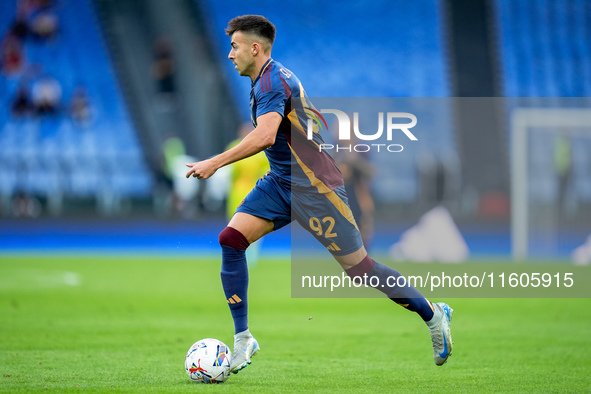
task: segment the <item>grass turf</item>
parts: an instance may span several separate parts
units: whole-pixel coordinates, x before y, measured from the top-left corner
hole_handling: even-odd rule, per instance
[[[251,270],[250,327],[263,348],[250,366],[221,385],[201,385],[190,382],[184,370],[184,355],[192,343],[201,338],[215,337],[233,346],[233,326],[219,279],[219,261],[211,259],[146,257],[70,257],[0,257],[0,392],[41,390],[70,391],[196,392],[299,392],[304,391],[327,392],[440,392],[444,391],[473,392],[491,391],[508,392],[578,392],[591,390],[591,302],[587,299],[457,299],[448,301],[456,311],[452,325],[455,344],[453,356],[443,368],[434,366],[428,331],[417,316],[384,299],[290,299],[290,262],[264,260]]]

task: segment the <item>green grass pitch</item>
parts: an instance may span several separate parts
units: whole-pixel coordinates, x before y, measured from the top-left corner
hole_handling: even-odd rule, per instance
[[[590,299],[447,299],[455,311],[452,327],[455,344],[453,355],[444,367],[434,366],[428,331],[418,317],[386,299],[290,299],[290,261],[264,260],[250,271],[250,327],[263,348],[250,366],[221,385],[203,385],[190,382],[184,370],[184,356],[191,344],[200,338],[213,337],[233,346],[233,326],[219,279],[219,261],[210,258],[85,256],[49,257],[6,257],[0,257],[0,391],[147,392],[439,392],[589,392],[591,388],[591,305]]]

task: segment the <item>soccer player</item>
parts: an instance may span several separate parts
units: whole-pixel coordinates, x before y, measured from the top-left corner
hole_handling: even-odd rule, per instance
[[[245,15],[232,19],[225,31],[232,38],[229,56],[239,74],[250,78],[252,89],[250,94],[251,116],[254,128],[237,146],[209,159],[187,164],[190,169],[186,175],[204,179],[211,177],[218,169],[264,150],[270,164],[271,171],[258,181],[219,236],[222,253],[221,280],[235,326],[235,340],[230,370],[236,373],[250,364],[252,358],[261,348],[248,329],[247,310],[248,268],[244,252],[250,244],[263,236],[296,220],[324,245],[351,278],[376,277],[378,290],[403,307],[418,314],[426,323],[430,331],[436,365],[443,365],[451,354],[452,342],[450,327],[453,310],[445,303],[432,304],[409,284],[404,287],[388,287],[387,278],[402,276],[398,271],[374,261],[363,246],[361,236],[347,202],[342,176],[333,159],[324,151],[319,151],[318,144],[323,143],[320,133],[313,133],[313,139],[308,140],[302,126],[307,124],[305,114],[298,100],[306,101],[307,96],[300,81],[290,70],[271,58],[271,51],[275,36],[275,26],[263,16]]]

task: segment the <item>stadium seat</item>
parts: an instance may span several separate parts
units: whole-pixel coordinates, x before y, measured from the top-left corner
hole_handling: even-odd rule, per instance
[[[568,103],[560,97],[591,97],[591,34],[589,21],[591,17],[591,3],[584,0],[567,0],[560,2],[542,2],[535,0],[495,0],[496,10],[504,95],[510,97],[532,97],[526,103],[531,106],[538,105],[564,107],[576,105],[585,106],[583,99]],[[538,171],[537,178],[533,179],[531,193],[546,201],[556,194],[557,185],[553,184],[552,155],[543,155],[534,159],[536,164],[532,166],[533,171],[540,168],[546,168],[549,172]],[[582,152],[577,154],[573,153],[573,173],[585,173],[586,169],[577,156],[588,156]],[[576,189],[576,198],[591,202],[585,180],[581,179],[582,185]],[[521,103],[517,100],[509,100],[508,113]],[[542,152],[548,152],[549,146]]]
[[[56,10],[60,23],[58,38],[47,42],[32,40],[24,40],[26,56],[29,63],[38,65],[40,75],[48,75],[56,79],[62,87],[61,112],[58,116],[40,119],[30,118],[13,120],[7,109],[0,111],[0,124],[4,125],[0,132],[0,163],[4,169],[24,166],[26,172],[22,186],[25,192],[40,195],[56,192],[64,192],[67,197],[94,197],[107,182],[104,178],[104,169],[110,167],[115,157],[107,152],[123,152],[126,165],[117,167],[122,177],[129,179],[144,161],[134,128],[131,123],[106,50],[100,35],[100,30],[90,1],[65,0],[58,2]],[[68,102],[77,85],[86,86],[95,117],[88,127],[80,127],[71,120],[68,113]],[[151,190],[151,173],[145,171],[138,180],[132,181],[130,186],[122,182],[111,183],[122,198],[150,196]],[[0,34],[4,34],[14,19],[17,0],[0,1]],[[10,103],[19,85],[18,77],[0,77],[0,98],[3,102]],[[9,171],[2,171],[0,183],[4,191],[12,192],[16,189],[14,178]],[[37,161],[49,166],[46,176],[41,179],[30,169]],[[102,153],[103,143],[110,146]]]

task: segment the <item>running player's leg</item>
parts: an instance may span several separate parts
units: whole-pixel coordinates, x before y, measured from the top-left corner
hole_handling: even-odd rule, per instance
[[[300,224],[314,235],[330,252],[352,279],[358,276],[378,277],[380,283],[376,288],[384,293],[394,301],[408,309],[417,313],[426,321],[432,320],[434,309],[431,303],[424,298],[419,291],[409,284],[403,287],[387,286],[393,282],[387,282],[388,277],[401,277],[400,272],[376,262],[368,256],[362,241],[361,235],[349,206],[343,185],[335,190],[324,193],[319,193],[311,189],[305,192],[292,193],[292,206],[293,212]]]
[[[263,236],[273,231],[274,229],[274,222],[266,219],[242,212],[236,212],[229,222],[227,226],[237,230],[245,237],[249,244],[255,242]]]
[[[399,281],[400,273],[392,268],[376,262],[368,256],[363,247],[350,254],[339,256],[332,254],[352,279],[358,277],[362,278],[366,275],[370,284],[373,277],[375,288],[381,291],[398,304],[420,315],[429,328],[434,350],[434,360],[437,366],[443,365],[451,355],[453,344],[451,333],[451,319],[454,311],[445,303],[432,304],[415,288],[405,280]],[[389,286],[389,283],[404,283],[404,286]],[[359,263],[355,263],[363,254],[365,256]],[[388,282],[389,277],[395,279]]]
[[[247,294],[249,277],[246,256],[246,250],[250,244],[273,230],[274,225],[272,221],[241,212],[237,212],[230,221],[227,227],[223,229],[219,236],[219,241],[222,251],[221,279],[225,295],[231,311],[235,327],[235,335],[248,329],[248,323],[247,319],[248,311]]]
[[[333,256],[345,271],[352,278],[360,277],[377,278],[373,283],[376,284],[374,287],[385,294],[393,301],[409,310],[417,313],[424,321],[428,321],[432,319],[434,314],[434,309],[431,303],[415,288],[406,281],[396,281],[401,275],[397,270],[379,263],[372,259],[368,254],[362,245],[358,250],[346,255],[338,255],[333,253]],[[406,286],[397,286],[394,284],[404,282]],[[368,286],[371,281],[368,278]]]
[[[247,299],[249,275],[246,257],[246,249],[252,243],[273,230],[274,226],[272,221],[254,216],[243,212],[237,212],[230,221],[228,225],[220,234],[219,240],[222,250],[222,259],[221,276],[224,292],[234,321],[235,331],[233,354],[230,367],[232,372],[236,373],[251,363],[251,357],[255,356],[260,349],[258,343],[248,329],[248,297]]]
[[[351,278],[368,278],[367,285],[371,285],[388,296],[392,300],[407,309],[416,313],[426,322],[430,329],[434,347],[434,357],[437,365],[442,365],[451,353],[451,335],[449,331],[449,321],[453,312],[446,304],[434,305],[423,296],[420,292],[406,281],[397,281],[401,275],[397,270],[374,261],[367,253],[361,239],[361,235],[353,218],[347,203],[347,198],[343,188],[338,188],[331,192],[323,194],[314,193],[292,196],[294,211],[301,225],[314,235],[329,251]],[[324,223],[330,224],[330,231],[324,228],[317,230]],[[405,286],[396,286],[396,283],[403,282]],[[390,277],[395,279],[387,281]]]
[[[233,318],[235,329],[235,339],[233,355],[231,363],[231,371],[236,373],[248,365],[251,357],[255,355],[260,349],[258,343],[250,333],[248,329],[248,266],[246,258],[246,250],[250,244],[270,232],[286,225],[291,221],[289,201],[289,195],[283,190],[273,177],[266,176],[261,179],[239,207],[227,226],[220,234],[219,240],[222,250],[222,259],[221,276],[224,292]]]

